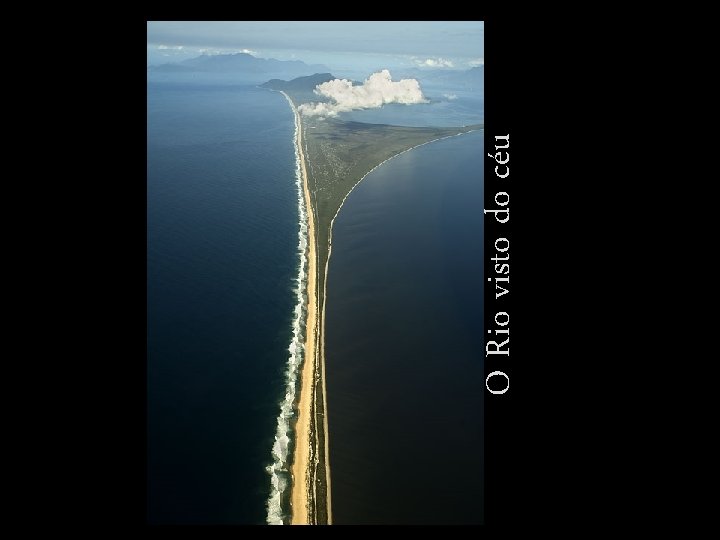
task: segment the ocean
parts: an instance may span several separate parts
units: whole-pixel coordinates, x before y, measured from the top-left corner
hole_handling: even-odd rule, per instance
[[[283,95],[249,85],[170,79],[148,82],[147,121],[147,507],[149,523],[188,524],[263,524],[268,522],[268,501],[279,500],[270,471],[281,468],[287,442],[277,443],[278,416],[288,391],[287,374],[297,316],[301,238],[293,115]],[[458,522],[477,522],[477,494],[482,492],[482,441],[475,436],[482,427],[482,378],[472,379],[482,369],[477,356],[471,358],[469,338],[482,314],[482,298],[474,288],[481,284],[474,265],[483,241],[476,224],[482,208],[475,191],[482,180],[482,134],[475,133],[423,146],[388,162],[369,176],[354,190],[336,220],[328,287],[328,321],[328,388],[333,510],[339,520],[370,522],[391,519],[366,503],[381,482],[390,497],[400,481],[437,487],[442,499],[468,498]],[[383,441],[358,441],[362,422],[343,396],[375,403],[347,381],[357,376],[357,384],[386,396],[394,384],[394,399],[384,405],[378,435],[393,431],[418,443],[417,417],[423,416],[427,428],[424,448],[434,452],[442,467],[428,471],[423,446],[388,441],[387,456],[402,456],[391,477],[387,462],[368,459],[368,448]],[[421,120],[426,126],[481,122],[482,107],[461,96],[457,100],[426,105]],[[374,306],[393,321],[393,337],[365,333],[357,306]],[[391,350],[399,363],[371,374],[354,360],[365,347],[386,360]],[[410,388],[432,372],[438,374],[435,389],[424,388],[434,399],[436,412],[418,406],[417,393]],[[373,280],[374,262],[385,256],[382,295],[372,286],[358,288],[357,275]],[[405,107],[387,107],[385,123],[412,125],[419,120]],[[391,258],[393,231],[404,231],[404,264]],[[353,462],[368,470],[366,483],[353,493]],[[438,337],[411,345],[419,330],[432,326]],[[398,519],[408,520],[414,503],[409,501],[396,507]],[[437,520],[447,519],[450,502],[435,501]],[[374,122],[381,111],[359,111],[354,119]],[[430,322],[419,306],[431,307],[437,316]],[[282,488],[283,472],[274,475],[275,486]],[[368,254],[367,267],[353,257]],[[460,478],[466,478],[465,488],[454,492]],[[348,347],[340,362],[336,347]],[[383,241],[376,236],[381,230],[391,231]],[[456,401],[440,399],[450,393],[458,394]],[[457,426],[470,435],[453,436]],[[433,182],[454,187],[441,190]]]
[[[148,520],[153,523],[265,523],[271,483],[266,468],[270,464],[280,400],[284,392],[298,265],[298,209],[295,176],[294,122],[292,113],[282,95],[250,86],[148,83],[147,192],[147,300],[148,304],[147,389]]]
[[[330,461],[334,524],[478,524],[484,521],[483,358],[483,131],[426,144],[393,159],[366,177],[347,199],[334,224],[332,255],[328,273],[325,341]]]

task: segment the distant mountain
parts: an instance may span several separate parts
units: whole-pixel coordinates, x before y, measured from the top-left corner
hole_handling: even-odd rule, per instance
[[[246,53],[236,53],[232,54],[204,55],[189,59],[176,64],[165,64],[148,67],[151,72],[196,72],[219,73],[232,73],[252,75],[271,74],[280,74],[287,76],[305,75],[322,71],[327,71],[328,67],[321,65],[309,65],[299,60],[283,61],[275,59],[258,58]]]
[[[337,78],[330,73],[316,73],[309,76],[302,76],[288,81],[277,79],[272,79],[261,85],[261,87],[276,90],[293,90],[297,91],[308,90],[312,91],[317,85]]]
[[[270,89],[287,92],[296,104],[327,101],[327,99],[314,93],[314,89],[318,85],[337,78],[330,73],[316,73],[312,75],[300,77],[288,81],[277,79],[270,80],[259,86]]]
[[[197,72],[198,70],[192,67],[176,64],[168,63],[155,66],[149,66],[148,70],[161,73],[172,73],[193,72]]]

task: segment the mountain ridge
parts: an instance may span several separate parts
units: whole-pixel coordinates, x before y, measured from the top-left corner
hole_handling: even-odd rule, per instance
[[[148,66],[148,71],[157,72],[194,72],[217,73],[239,73],[256,75],[280,73],[292,76],[309,74],[329,71],[326,66],[319,64],[307,64],[299,60],[279,60],[272,58],[261,58],[245,53],[230,53],[228,54],[215,54],[211,55],[205,54],[175,63],[170,63]]]

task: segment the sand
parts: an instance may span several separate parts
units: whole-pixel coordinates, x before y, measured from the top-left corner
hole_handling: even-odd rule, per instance
[[[324,347],[325,325],[325,300],[327,297],[327,279],[331,247],[330,245],[325,268],[324,286],[321,319],[321,326],[319,351],[321,360],[321,364],[323,401],[324,408],[323,413],[324,437],[325,444],[324,449],[326,481],[326,504],[327,524],[332,525],[332,506],[330,465],[329,450],[329,433],[328,422],[327,399],[325,368],[325,351]]]
[[[291,471],[293,479],[291,494],[292,516],[291,524],[310,524],[308,512],[310,485],[310,423],[313,400],[313,375],[317,358],[316,344],[317,338],[317,271],[315,226],[308,184],[307,172],[304,154],[302,150],[302,127],[298,134],[298,143],[305,201],[308,219],[308,266],[307,293],[308,297],[304,362],[301,373],[301,386],[298,404],[298,418],[295,430],[296,437],[293,463]],[[301,125],[297,109],[293,105],[293,110],[299,125]]]
[[[298,402],[298,417],[295,429],[295,442],[292,467],[291,508],[291,524],[310,524],[316,521],[310,510],[325,506],[328,524],[332,524],[331,491],[327,403],[325,380],[324,336],[325,301],[322,305],[322,313],[319,312],[317,244],[314,212],[309,187],[306,163],[302,141],[302,125],[299,112],[286,93],[281,91],[291,105],[299,129],[297,141],[304,196],[308,219],[307,317],[304,361],[300,372],[300,390]],[[324,431],[324,455],[326,501],[316,501],[315,469],[318,464],[319,448],[313,448],[313,441],[317,441],[316,434],[311,432],[312,418],[316,407],[316,382],[320,383],[317,390],[322,392],[323,404],[322,419]],[[383,161],[364,174],[345,196],[331,221],[328,242],[328,254],[325,263],[322,299],[327,297],[327,277],[332,246],[332,229],[335,219],[351,191],[371,172],[390,159],[424,144],[457,135],[449,135],[411,147]]]

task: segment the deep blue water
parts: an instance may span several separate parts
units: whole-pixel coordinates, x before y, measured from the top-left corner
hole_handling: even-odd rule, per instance
[[[328,273],[325,339],[330,458],[334,522],[340,524],[475,524],[483,522],[484,471],[483,406],[483,131],[430,143],[398,156],[367,176],[348,198],[334,223],[332,255]]]
[[[282,95],[251,87],[148,83],[147,204],[148,228],[147,269],[148,318],[147,367],[148,519],[155,523],[265,523],[265,506],[271,486],[265,468],[270,462],[279,400],[284,391],[284,375],[294,299],[292,282],[297,272],[298,219],[292,113]]]

